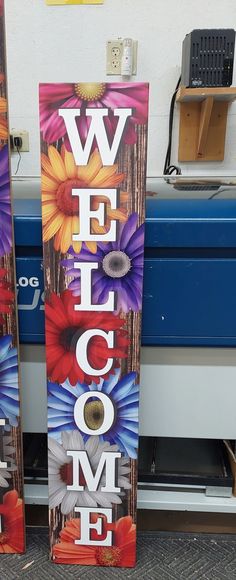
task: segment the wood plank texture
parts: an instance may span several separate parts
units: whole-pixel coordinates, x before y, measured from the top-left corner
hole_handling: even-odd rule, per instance
[[[219,87],[189,88],[181,86],[178,90],[176,98],[176,102],[186,102],[194,100],[194,101],[198,100],[200,101],[204,100],[208,97],[212,97],[216,100],[229,101],[234,101],[236,98],[236,87]]]
[[[207,125],[204,126],[202,114],[202,101],[197,101],[193,100],[188,102],[180,102],[180,109],[179,142],[178,160],[183,162],[188,161],[222,161],[224,158],[228,105],[227,101],[215,100],[212,107],[210,119],[208,115]],[[203,155],[201,149],[202,145],[204,143]],[[210,109],[208,104],[208,113]]]
[[[208,134],[210,122],[212,111],[214,100],[212,96],[211,97],[207,97],[202,103],[201,107],[200,120],[199,133],[198,144],[198,148],[197,152],[198,156],[204,156],[205,153]]]

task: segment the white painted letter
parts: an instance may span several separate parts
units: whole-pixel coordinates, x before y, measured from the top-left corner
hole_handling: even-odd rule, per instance
[[[102,304],[92,304],[92,270],[98,269],[98,262],[74,262],[74,268],[81,271],[80,285],[81,299],[81,304],[74,304],[74,311],[114,311],[115,307],[114,291],[110,291],[108,295],[108,299],[106,303]]]
[[[106,203],[100,203],[97,210],[91,210],[91,199],[97,196],[104,196],[108,198],[111,204],[111,209],[117,209],[117,189],[112,189],[72,189],[72,196],[79,196],[79,199],[80,232],[77,234],[72,234],[73,241],[116,241],[116,221],[111,219],[110,228],[107,233],[99,234],[92,234],[90,225],[91,219],[97,219],[100,226],[105,227],[105,215]]]
[[[96,329],[92,329],[84,332],[80,337],[77,342],[76,349],[76,358],[79,365],[84,372],[85,373],[95,376],[101,376],[109,372],[112,367],[113,363],[113,358],[108,358],[106,364],[103,369],[95,369],[89,364],[87,356],[87,352],[88,344],[91,338],[98,336],[102,337],[106,342],[109,348],[114,348],[114,331],[110,331],[106,332],[102,330]]]
[[[110,398],[104,393],[97,391],[89,391],[79,396],[74,407],[74,416],[75,422],[78,428],[84,433],[90,435],[101,435],[107,432],[111,427],[114,421],[114,407],[112,402]],[[89,428],[86,423],[84,417],[84,407],[88,400],[93,397],[98,399],[102,402],[104,410],[104,417],[102,425],[98,429],[94,430]]]
[[[58,115],[63,117],[74,158],[77,166],[82,165],[87,165],[92,148],[94,138],[96,138],[97,144],[101,157],[103,165],[113,165],[116,157],[128,117],[132,116],[132,109],[130,108],[114,109],[114,116],[118,116],[119,118],[113,140],[112,146],[110,147],[103,118],[108,116],[108,109],[97,108],[93,109],[86,109],[86,116],[91,117],[91,121],[85,145],[83,149],[76,121],[76,118],[80,116],[81,112],[80,109],[58,109]]]
[[[7,462],[1,461],[0,462],[0,469],[6,469],[8,466]],[[0,428],[5,426],[6,424],[6,420],[4,419],[0,419]],[[2,442],[3,440],[3,435],[2,437]],[[3,445],[2,446],[3,448]]]
[[[95,510],[95,508],[89,508],[75,507],[75,512],[80,513],[80,540],[75,540],[75,544],[82,545],[112,546],[112,532],[108,531],[105,539],[100,541],[98,540],[90,540],[90,530],[96,530],[98,535],[104,535],[103,524],[103,519],[99,517],[97,523],[90,523],[90,514],[100,514],[105,515],[107,519],[107,523],[112,523],[112,508],[99,508],[99,510]]]
[[[105,469],[105,485],[101,487],[101,492],[105,492],[120,493],[121,489],[120,487],[116,487],[115,482],[117,474],[116,465],[116,460],[121,458],[121,452],[102,452],[96,472],[94,474],[89,461],[88,456],[86,451],[67,450],[67,456],[71,456],[73,460],[73,484],[67,486],[67,491],[84,491],[84,485],[80,485],[79,479],[80,477],[80,467],[82,469],[85,481],[89,491],[97,491],[104,469]]]

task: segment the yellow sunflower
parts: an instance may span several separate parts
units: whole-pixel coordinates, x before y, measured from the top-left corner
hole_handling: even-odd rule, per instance
[[[66,253],[71,245],[76,253],[80,253],[82,242],[72,242],[72,235],[78,233],[80,224],[79,211],[79,198],[72,195],[72,188],[116,188],[123,180],[125,175],[117,172],[117,165],[103,167],[100,155],[97,149],[92,153],[87,166],[75,166],[73,154],[63,146],[60,154],[54,146],[48,146],[48,156],[42,154],[42,205],[43,239],[45,243],[54,237],[54,249]],[[95,211],[101,202],[106,203],[106,223],[104,227],[100,226],[97,219],[91,219],[91,233],[98,234],[104,234],[109,228],[110,221],[115,219],[125,223],[127,219],[127,212],[124,206],[127,202],[128,196],[126,192],[120,192],[120,209],[113,210],[106,196],[97,196],[92,200],[91,209]],[[96,253],[98,243],[85,240],[86,246],[92,253]]]

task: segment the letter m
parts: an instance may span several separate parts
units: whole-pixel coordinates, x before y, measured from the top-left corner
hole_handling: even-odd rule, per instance
[[[105,471],[105,485],[100,488],[102,492],[119,492],[122,490],[118,487],[116,487],[116,477],[117,471],[116,460],[122,457],[120,452],[103,452],[101,455],[100,460],[95,473],[94,474],[86,451],[67,450],[67,455],[72,457],[73,463],[73,484],[67,486],[67,491],[84,491],[85,481],[89,491],[97,491],[104,469]],[[83,481],[80,483],[81,475],[81,470],[83,474]]]

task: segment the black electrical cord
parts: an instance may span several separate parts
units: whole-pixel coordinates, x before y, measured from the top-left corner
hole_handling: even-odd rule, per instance
[[[221,190],[216,192],[209,197],[208,200],[212,200],[213,199],[222,193],[226,191],[231,191],[230,187],[227,187]]]
[[[170,175],[174,173],[178,175],[181,175],[181,171],[180,167],[173,165],[171,165],[171,160],[172,138],[173,124],[174,108],[176,99],[176,95],[181,81],[181,76],[180,76],[175,89],[174,93],[173,93],[170,105],[169,118],[169,129],[168,134],[169,138],[164,167],[163,171],[164,175]]]
[[[13,144],[16,148],[18,155],[19,156],[17,165],[15,173],[15,175],[17,175],[21,161],[21,155],[20,150],[22,146],[22,138],[20,137],[14,137],[13,140]]]
[[[17,150],[18,156],[19,156],[17,165],[15,173],[15,175],[17,175],[21,161],[21,157],[22,159],[21,155],[20,150],[17,146]]]

